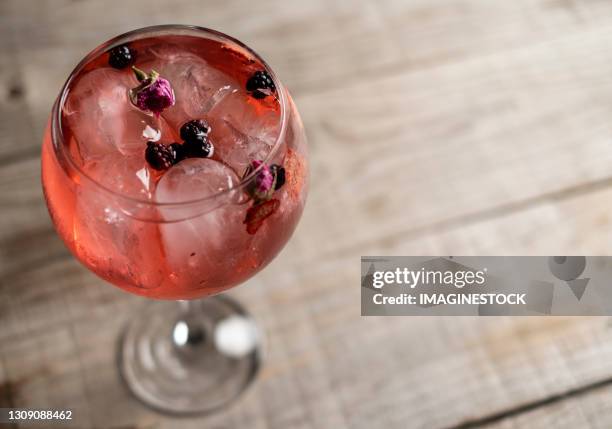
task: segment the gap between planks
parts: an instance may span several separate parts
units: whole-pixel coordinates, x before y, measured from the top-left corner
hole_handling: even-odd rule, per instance
[[[424,236],[432,232],[438,232],[458,229],[464,226],[501,218],[511,214],[516,214],[550,202],[560,202],[604,190],[612,187],[612,176],[598,180],[583,183],[520,200],[453,217],[429,224],[392,233],[377,240],[385,246],[390,247],[399,242]],[[333,250],[333,254],[356,251],[365,246],[367,242],[359,242],[346,247]],[[329,254],[316,255],[319,259],[334,256]]]
[[[553,405],[563,401],[578,397],[612,386],[612,375],[610,377],[582,386],[562,392],[531,402],[522,404],[481,417],[474,419],[468,420],[462,423],[445,428],[446,429],[475,429],[485,427],[526,413]]]

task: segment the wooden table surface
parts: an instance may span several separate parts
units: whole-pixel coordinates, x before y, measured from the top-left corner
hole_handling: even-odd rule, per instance
[[[608,318],[360,318],[359,255],[428,254],[611,254],[612,230],[612,3],[608,0],[195,0],[191,1],[0,0],[0,407],[74,408],[77,428],[283,428],[612,428],[612,327]],[[117,338],[122,326],[144,300],[107,285],[76,262],[62,245],[49,222],[39,183],[39,150],[44,123],[62,83],[76,63],[97,44],[129,29],[161,23],[190,23],[218,29],[243,40],[268,60],[292,93],[305,122],[311,149],[311,191],[305,215],[291,243],[265,271],[230,293],[247,305],[267,334],[267,361],[256,383],[235,405],[211,417],[173,418],[152,412],[130,396],[120,381],[115,363]]]

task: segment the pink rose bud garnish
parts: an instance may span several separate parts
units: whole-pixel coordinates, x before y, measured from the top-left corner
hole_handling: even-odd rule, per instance
[[[254,160],[247,169],[245,176],[262,166],[255,176],[252,183],[248,186],[247,190],[254,199],[258,201],[262,201],[269,200],[275,190],[276,177],[269,166],[263,163],[263,161],[258,160]]]
[[[163,110],[175,104],[175,94],[169,81],[161,77],[158,72],[153,70],[148,74],[133,66],[132,67],[136,77],[140,83],[140,85],[130,90],[129,93],[130,99],[135,106],[144,111],[154,113],[158,118]]]

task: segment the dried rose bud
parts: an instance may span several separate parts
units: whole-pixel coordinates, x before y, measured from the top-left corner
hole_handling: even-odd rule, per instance
[[[161,77],[156,71],[152,70],[148,75],[136,67],[132,66],[137,79],[140,83],[140,85],[130,90],[130,98],[133,104],[143,111],[154,113],[158,117],[164,109],[175,105],[175,94],[169,81]]]
[[[262,166],[251,183],[247,188],[247,192],[257,201],[262,201],[269,200],[275,190],[275,186],[276,178],[270,167],[259,160],[253,160],[245,173],[245,177],[255,170]]]

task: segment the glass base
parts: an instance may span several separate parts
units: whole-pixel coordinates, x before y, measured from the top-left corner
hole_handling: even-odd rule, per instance
[[[122,337],[119,357],[122,378],[135,396],[145,404],[160,411],[175,414],[207,413],[223,407],[235,400],[253,380],[260,366],[260,336],[254,322],[238,303],[224,296],[217,296],[195,301],[152,301],[146,304],[129,323]]]

